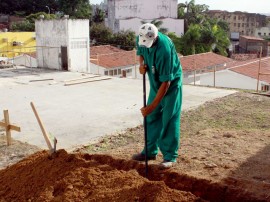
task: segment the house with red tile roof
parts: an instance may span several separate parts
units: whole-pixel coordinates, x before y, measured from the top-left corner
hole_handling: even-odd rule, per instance
[[[31,52],[33,53],[27,53],[19,55],[13,58],[9,59],[9,61],[18,66],[33,67],[37,67],[37,65],[36,52]]]
[[[206,52],[208,53],[204,53],[186,56],[181,56],[179,57],[180,59],[183,71],[183,82],[186,84],[193,83],[196,79],[198,83],[199,81],[198,73],[199,74],[205,73],[209,72],[213,72],[215,70],[217,70],[226,69],[229,63],[232,63],[233,61],[232,59],[219,55],[212,52]],[[194,78],[194,73],[198,75]]]
[[[239,41],[240,54],[241,53],[250,53],[257,54],[259,55],[262,47],[262,56],[265,57],[268,55],[268,41],[265,40],[261,38],[249,36],[245,36],[241,35]]]
[[[226,66],[226,64],[233,61],[232,59],[216,54],[212,52],[208,52],[199,54],[184,56],[180,56],[181,66],[182,64],[183,71],[192,71],[202,69],[210,69],[216,66],[222,67]]]
[[[207,86],[223,87],[228,88],[237,88],[242,89],[257,90],[257,84],[258,86],[258,90],[265,90],[270,89],[270,57],[266,57],[259,59],[259,58],[246,61],[235,61],[228,63],[227,68],[219,71],[210,72],[206,73],[198,74],[196,76],[196,84]],[[260,75],[258,74],[260,71]]]
[[[122,77],[127,77],[136,78],[139,76],[138,69],[138,62],[135,50],[131,51],[127,51],[108,45],[104,45],[106,46],[96,46],[90,47],[90,54],[91,52],[90,61],[90,71],[92,74],[96,74],[109,76]]]
[[[210,52],[206,53],[198,54],[187,56],[179,56],[183,70],[183,84],[194,84],[199,85],[232,88],[247,89],[256,90],[259,64],[261,64],[261,68],[260,72],[268,73],[270,74],[270,57],[262,58],[261,61],[257,58],[245,61],[238,61]],[[90,63],[91,73],[96,74],[121,77],[142,78],[138,71],[139,64],[137,60],[136,51],[125,51],[112,46],[96,46],[90,48],[91,57],[90,58]],[[264,86],[270,85],[270,75],[262,75],[259,78],[259,90]]]

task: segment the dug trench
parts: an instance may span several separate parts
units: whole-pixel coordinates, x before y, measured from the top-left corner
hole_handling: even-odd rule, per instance
[[[46,151],[39,151],[16,163],[0,171],[0,201],[108,201],[109,198],[112,201],[264,201],[258,198],[255,198],[252,194],[233,186],[229,186],[224,183],[218,183],[203,179],[200,179],[176,172],[172,169],[166,170],[162,170],[156,165],[149,165],[148,175],[148,179],[145,178],[145,168],[144,163],[139,163],[132,160],[117,159],[107,155],[80,153],[68,153],[64,150],[60,150],[51,157]]]

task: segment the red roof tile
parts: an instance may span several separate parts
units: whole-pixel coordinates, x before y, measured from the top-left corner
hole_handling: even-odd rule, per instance
[[[28,55],[34,58],[37,58],[37,53],[35,52],[31,52],[33,53],[25,53]]]
[[[258,59],[254,59],[252,60],[243,62],[235,63],[230,69],[230,70],[244,75],[252,78],[257,79],[258,75],[259,63],[260,60]],[[261,65],[260,72],[262,73],[266,73],[270,74],[270,57],[266,57],[261,59]],[[270,75],[260,75],[260,81],[264,81],[270,83]]]
[[[131,66],[138,63],[136,54],[135,50],[133,51],[127,51],[113,47],[114,46],[96,46],[90,48],[90,55],[91,53],[90,61],[95,64],[101,66],[105,68],[109,68],[122,67]]]
[[[195,70],[203,69],[209,67],[220,66],[233,61],[232,59],[210,52],[208,52],[206,53],[198,54],[180,57],[181,64],[184,71],[197,69]]]
[[[256,37],[251,36],[247,36],[242,35],[241,34],[240,39],[241,37],[249,40],[264,41],[266,41],[264,39]]]
[[[94,56],[102,54],[109,54],[117,52],[124,52],[125,50],[120,49],[113,46],[107,45],[103,45],[101,46],[91,46],[90,49],[91,59]]]

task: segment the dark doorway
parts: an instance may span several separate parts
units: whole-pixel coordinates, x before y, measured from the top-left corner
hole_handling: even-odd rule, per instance
[[[67,47],[65,46],[61,46],[61,56],[62,70],[67,71],[68,71],[68,60]]]

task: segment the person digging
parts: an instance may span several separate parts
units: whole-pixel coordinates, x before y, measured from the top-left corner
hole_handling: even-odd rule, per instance
[[[147,74],[149,79],[150,89],[146,106],[141,109],[141,113],[146,118],[147,130],[147,140],[146,144],[147,150],[147,154],[145,148],[139,153],[132,156],[132,160],[145,161],[147,155],[147,160],[155,160],[159,149],[163,155],[163,161],[159,166],[164,169],[170,168],[174,165],[178,156],[178,152],[180,140],[180,120],[182,101],[182,67],[173,43],[169,37],[159,32],[156,26],[150,23],[146,23],[139,27],[139,34],[136,39],[137,53],[136,53],[139,57],[140,67],[139,69],[141,74]]]

